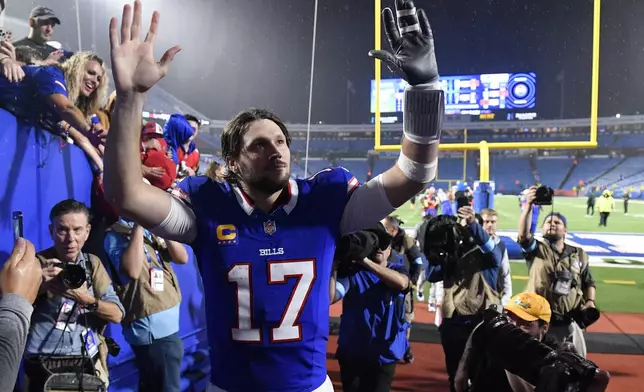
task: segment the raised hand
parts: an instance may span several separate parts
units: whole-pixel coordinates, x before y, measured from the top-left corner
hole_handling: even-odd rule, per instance
[[[150,25],[145,39],[142,43],[140,38],[142,11],[141,1],[136,0],[134,4],[134,11],[130,5],[124,5],[123,10],[119,39],[117,18],[112,18],[110,22],[110,41],[112,69],[117,95],[133,92],[146,92],[167,74],[171,62],[176,54],[180,51],[180,47],[174,46],[166,51],[159,62],[155,60],[153,52],[160,16],[158,12],[153,13]]]
[[[395,0],[395,5],[397,20],[396,21],[390,8],[385,8],[382,13],[383,22],[386,35],[392,49],[393,53],[381,50],[371,50],[368,55],[386,63],[389,69],[398,76],[405,79],[411,86],[438,82],[439,76],[435,53],[433,36],[427,16],[421,8],[417,10],[412,0]]]
[[[33,244],[23,238],[19,238],[16,242],[11,254],[4,264],[0,273],[0,291],[4,294],[9,294],[11,293],[19,295],[26,299],[31,303],[35,301],[43,278],[40,261],[36,258]]]

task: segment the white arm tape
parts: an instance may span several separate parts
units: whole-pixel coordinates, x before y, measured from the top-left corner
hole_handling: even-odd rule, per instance
[[[197,222],[195,213],[190,207],[175,197],[171,197],[170,211],[162,223],[148,230],[162,238],[189,244],[195,240],[197,236]]]
[[[397,163],[399,168],[408,179],[424,184],[431,182],[436,177],[438,159],[436,159],[430,163],[421,163],[413,161],[401,152]]]
[[[408,140],[416,144],[425,145],[429,145],[434,144],[440,142],[434,137],[425,137],[414,135],[410,133],[403,131],[404,137]]]
[[[352,194],[345,207],[341,223],[341,235],[349,234],[363,229],[370,228],[392,213],[395,209],[391,204],[386,194],[382,180],[382,173],[356,189]]]

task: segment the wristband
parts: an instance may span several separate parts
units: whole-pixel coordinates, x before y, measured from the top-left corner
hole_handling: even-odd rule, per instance
[[[410,180],[424,184],[431,182],[435,178],[437,170],[437,159],[430,163],[421,163],[413,161],[401,152],[401,153],[397,162],[398,166],[405,176]]]
[[[444,92],[440,88],[440,84],[435,83],[425,85],[411,86],[406,88],[404,95],[403,126],[404,137],[414,143],[428,145],[436,143],[439,141],[441,133],[445,102]]]

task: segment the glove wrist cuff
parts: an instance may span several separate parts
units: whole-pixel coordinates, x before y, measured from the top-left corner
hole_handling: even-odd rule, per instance
[[[419,89],[414,85],[412,89],[406,89],[404,96],[403,125],[403,131],[406,138],[414,143],[427,145],[439,142],[441,132],[445,106],[444,92],[441,90],[422,88]]]

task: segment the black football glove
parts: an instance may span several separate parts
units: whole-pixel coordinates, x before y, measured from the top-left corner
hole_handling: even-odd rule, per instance
[[[425,12],[421,9],[416,10],[413,0],[396,0],[395,4],[397,23],[390,8],[385,8],[382,13],[384,27],[387,38],[394,53],[381,50],[371,50],[368,55],[384,62],[391,71],[408,82],[411,86],[438,82],[439,76],[435,53],[433,36],[429,22]]]

